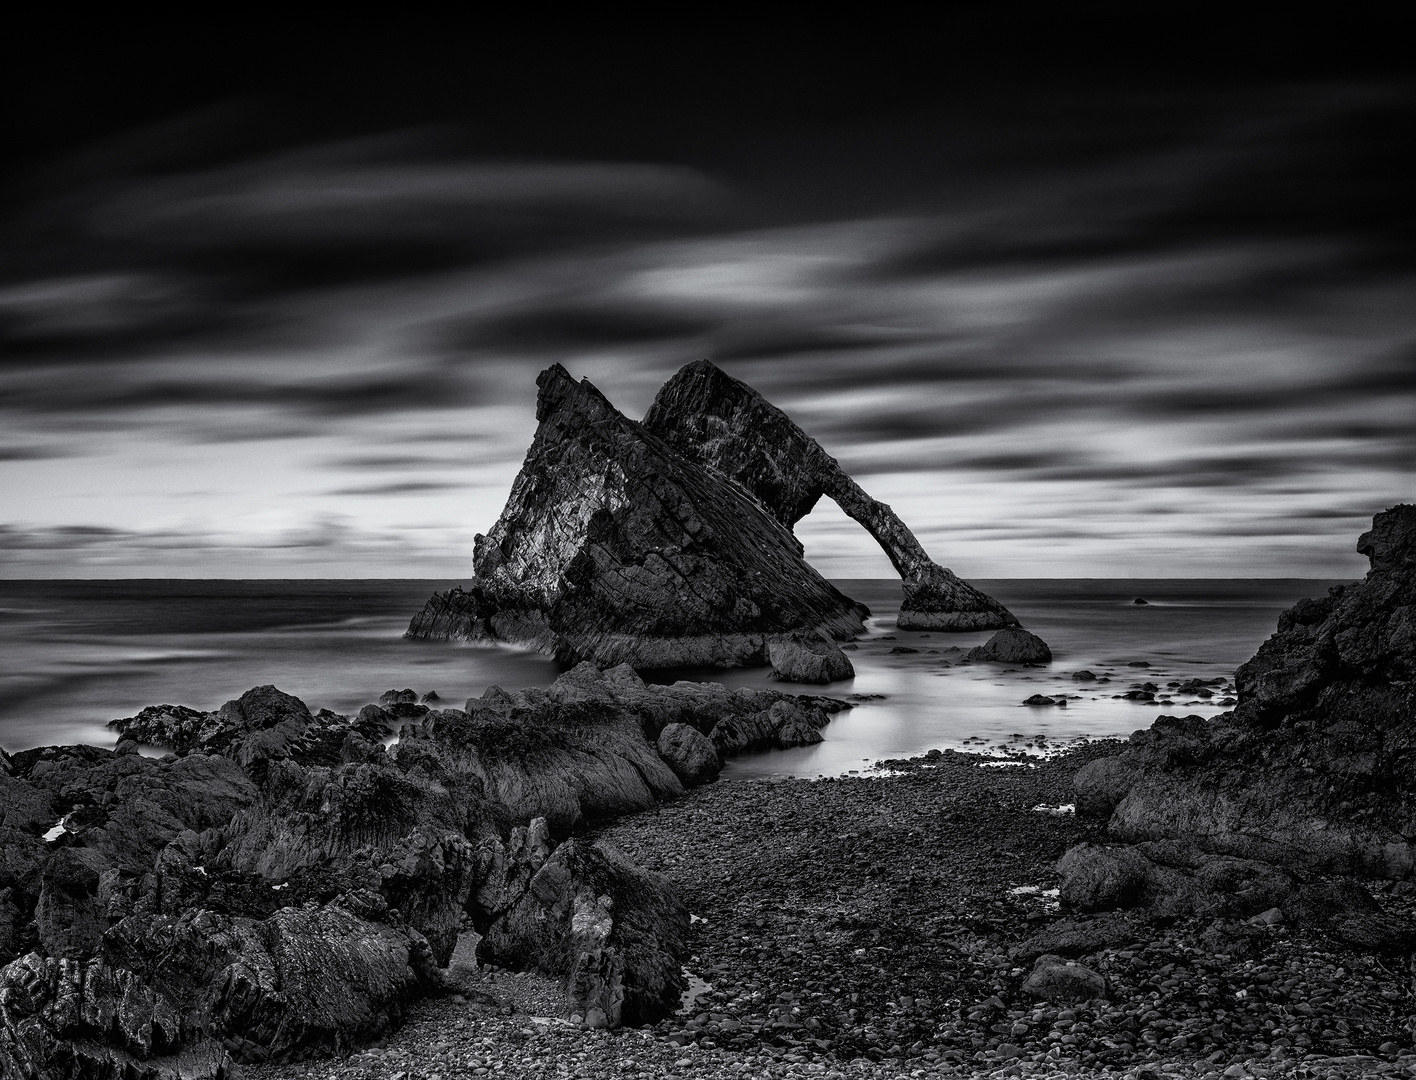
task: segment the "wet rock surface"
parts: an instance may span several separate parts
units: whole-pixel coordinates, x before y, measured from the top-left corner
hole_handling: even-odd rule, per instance
[[[1060,911],[1048,892],[1060,884],[1054,863],[1069,847],[1105,839],[1097,822],[1037,814],[1031,807],[1063,801],[1078,768],[1118,747],[1099,743],[1029,767],[947,752],[885,765],[896,775],[819,781],[719,781],[665,806],[620,820],[597,833],[677,887],[690,913],[688,969],[698,993],[678,1015],[644,1029],[607,1032],[568,1028],[547,1015],[556,987],[484,966],[456,997],[425,1002],[386,1044],[314,1074],[347,1077],[506,1075],[737,1077],[747,1075],[1188,1077],[1410,1075],[1411,976],[1403,965],[1345,942],[1318,927],[1193,915],[1158,917],[1143,909],[1097,915]],[[1106,996],[1070,1001],[1041,999],[1024,989],[1044,956],[1073,962],[1105,980]],[[1410,917],[1412,892],[1379,884],[1372,901],[1391,918]],[[310,1075],[283,1067],[250,1070],[262,1080]]]
[[[547,687],[511,692],[494,687],[462,709],[431,709],[432,696],[394,690],[353,718],[319,711],[269,685],[255,688],[212,713],[164,705],[113,723],[123,736],[118,750],[49,746],[0,759],[0,805],[5,833],[0,881],[7,1042],[0,1039],[0,1062],[51,1070],[87,1053],[84,1075],[219,1076],[236,1064],[344,1053],[396,1028],[412,1001],[447,988],[451,958],[470,932],[487,959],[563,979],[560,1014],[596,1028],[652,1021],[673,1008],[682,989],[688,918],[675,887],[595,839],[562,839],[594,822],[649,809],[716,775],[723,756],[748,746],[810,743],[844,702],[699,684],[647,685],[627,666],[605,672],[586,662]],[[139,753],[139,738],[182,748],[159,759]],[[383,739],[401,721],[399,740],[386,748]]]
[[[769,644],[769,658],[774,674],[782,681],[821,684],[852,679],[855,675],[853,665],[836,643],[817,634],[798,633],[773,639]]]
[[[1051,650],[1041,638],[1027,631],[1017,628],[1009,628],[997,632],[983,645],[970,650],[964,658],[971,662],[984,662],[1038,664],[1050,663],[1052,659]]]

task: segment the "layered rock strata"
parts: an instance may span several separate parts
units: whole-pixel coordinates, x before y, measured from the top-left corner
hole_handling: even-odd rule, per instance
[[[689,459],[727,477],[751,493],[788,530],[811,511],[823,494],[829,497],[877,541],[901,577],[904,593],[899,622],[901,629],[984,630],[1016,625],[1019,621],[1004,606],[931,560],[911,531],[887,505],[870,497],[816,441],[758,392],[705,360],[686,365],[662,387],[645,417],[644,426]]]
[[[557,364],[538,377],[537,432],[499,520],[487,535],[475,538],[473,585],[433,596],[410,624],[408,637],[513,642],[544,651],[569,664],[589,659],[604,667],[627,663],[639,669],[766,664],[772,641],[804,631],[842,640],[861,632],[868,609],[841,594],[808,565],[790,528],[826,493],[875,535],[901,574],[906,594],[900,626],[972,630],[1016,625],[1011,612],[931,561],[891,508],[868,497],[819,446],[758,393],[705,361],[683,368],[661,391],[642,425],[624,417],[587,381],[576,382]]]
[[[637,668],[700,666],[728,667],[764,663],[770,637],[804,627],[839,638],[860,633],[869,610],[843,596],[802,560],[802,545],[748,493],[724,476],[696,465],[641,425],[622,416],[588,381],[576,382],[557,364],[538,377],[538,430],[498,523],[474,544],[474,585],[435,596],[409,626],[409,637],[509,641],[551,652],[564,663],[590,659],[605,667],[627,662]]]
[[[1401,505],[1377,515],[1357,547],[1371,562],[1363,582],[1333,588],[1326,597],[1302,600],[1280,616],[1277,630],[1236,673],[1237,706],[1214,718],[1161,716],[1150,729],[1135,733],[1123,753],[1089,763],[1075,778],[1079,813],[1108,817],[1110,837],[1137,848],[1094,848],[1069,854],[1062,869],[1079,881],[1094,878],[1132,883],[1098,890],[1108,904],[1194,904],[1174,897],[1203,893],[1235,893],[1233,882],[1213,889],[1203,883],[1211,871],[1226,881],[1238,865],[1251,880],[1264,863],[1281,869],[1268,877],[1266,900],[1288,913],[1290,903],[1311,911],[1312,895],[1299,887],[1317,872],[1406,880],[1416,872],[1416,506]],[[1187,855],[1184,867],[1157,861],[1153,842],[1176,843],[1206,856]]]

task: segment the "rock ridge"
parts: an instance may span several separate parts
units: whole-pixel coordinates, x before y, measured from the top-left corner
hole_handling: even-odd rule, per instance
[[[687,364],[662,387],[644,420],[644,426],[693,461],[730,478],[753,495],[782,525],[790,529],[825,495],[865,528],[882,548],[901,577],[904,595],[899,624],[902,629],[986,630],[1018,625],[1018,620],[1004,606],[935,563],[890,506],[872,498],[840,466],[838,462],[783,412],[750,386],[728,375],[708,360]]]

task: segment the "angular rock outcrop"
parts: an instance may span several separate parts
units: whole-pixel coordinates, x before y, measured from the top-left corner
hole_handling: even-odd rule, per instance
[[[403,727],[396,753],[401,761],[426,746],[446,767],[474,780],[490,801],[490,812],[504,823],[545,816],[559,835],[581,821],[641,810],[681,794],[689,775],[714,776],[723,757],[749,748],[805,745],[821,741],[820,731],[834,713],[850,706],[838,700],[740,688],[731,691],[717,683],[678,682],[670,686],[646,684],[628,664],[604,671],[587,661],[562,674],[549,688],[529,688],[513,694],[495,686],[468,702],[466,710],[441,710]],[[677,773],[659,747],[661,734],[672,725],[684,725],[704,738],[717,757],[685,774]]]
[[[1119,840],[1184,839],[1216,853],[1277,863],[1286,867],[1404,879],[1416,872],[1416,573],[1416,506],[1400,505],[1378,515],[1357,546],[1372,564],[1364,582],[1333,588],[1325,598],[1302,600],[1280,616],[1277,630],[1236,673],[1237,708],[1213,719],[1160,717],[1151,729],[1136,733],[1122,755],[1090,764],[1076,778],[1079,810],[1110,815],[1109,832]]]
[[[531,967],[564,973],[568,989],[568,1009],[590,1027],[636,1024],[662,1016],[675,1010],[685,985],[678,958],[686,953],[689,920],[687,908],[661,876],[636,867],[611,845],[569,839],[538,866],[514,904],[497,915],[478,947],[479,957],[519,970]]]
[[[983,630],[1015,625],[1019,622],[1004,606],[932,561],[914,536],[889,506],[870,497],[819,444],[758,392],[705,360],[686,365],[662,387],[644,420],[644,426],[689,459],[729,478],[750,493],[788,530],[809,513],[824,494],[873,536],[901,576],[904,594],[898,626],[905,629]]]
[[[488,535],[476,537],[472,586],[435,595],[409,624],[408,637],[512,642],[550,652],[566,664],[590,659],[604,667],[625,663],[641,669],[694,666],[730,667],[766,663],[772,639],[804,630],[839,639],[859,634],[869,610],[839,593],[806,563],[791,527],[826,493],[865,526],[887,551],[904,581],[903,627],[973,630],[1017,625],[1008,610],[933,562],[889,507],[870,498],[819,445],[758,393],[705,361],[685,367],[664,386],[642,425],[624,417],[587,381],[576,382],[557,364],[538,377],[537,433],[501,516]]]
[[[409,637],[510,641],[552,652],[565,663],[591,659],[605,667],[627,662],[637,668],[700,666],[728,667],[764,663],[770,636],[806,627],[844,638],[861,632],[867,609],[842,595],[803,561],[801,544],[748,493],[724,476],[693,463],[641,425],[622,416],[588,381],[576,382],[557,364],[538,377],[538,430],[498,523],[475,543],[473,586],[435,596],[409,626]]]

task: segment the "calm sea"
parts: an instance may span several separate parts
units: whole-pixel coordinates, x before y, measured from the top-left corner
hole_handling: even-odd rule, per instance
[[[392,687],[436,692],[452,707],[496,684],[511,688],[548,684],[559,672],[549,658],[509,648],[405,641],[401,634],[429,594],[455,583],[427,580],[0,580],[0,744],[10,751],[51,743],[114,744],[105,722],[159,702],[212,710],[254,685],[271,683],[319,708],[351,713]],[[905,632],[894,628],[901,592],[897,580],[837,580],[838,588],[872,608],[868,636],[852,654],[856,680],[831,686],[833,695],[875,695],[833,720],[819,746],[751,755],[733,762],[728,775],[838,775],[881,758],[915,755],[934,747],[993,745],[1044,735],[1048,741],[1126,734],[1149,723],[1162,711],[1211,715],[1222,709],[1215,701],[1161,708],[1113,698],[1136,682],[1229,676],[1272,631],[1279,612],[1301,597],[1319,595],[1336,582],[1292,579],[977,580],[1049,643],[1056,659],[1049,669],[1004,670],[994,665],[945,666],[949,647],[980,644],[990,635]],[[711,678],[736,686],[777,687],[766,669],[725,672],[680,672],[667,677]],[[1065,709],[1021,705],[1031,694],[1080,693]],[[1112,677],[1110,684],[1077,684],[1069,675],[1082,667]]]

